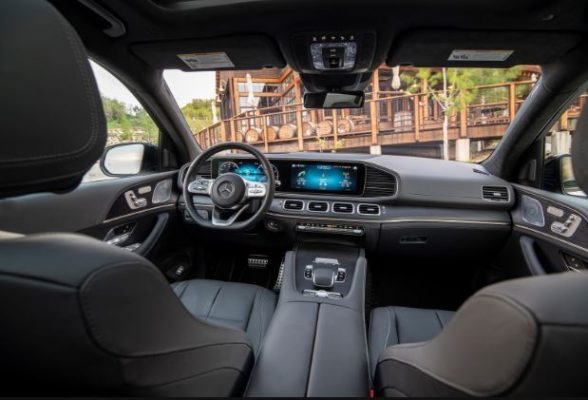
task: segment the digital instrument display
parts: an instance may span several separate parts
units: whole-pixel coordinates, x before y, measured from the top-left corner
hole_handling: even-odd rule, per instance
[[[265,183],[267,182],[267,177],[261,165],[257,161],[243,160],[215,160],[215,167],[212,169],[217,172],[214,175],[215,179],[219,175],[227,173],[234,173],[249,181]],[[272,169],[277,181],[279,178],[277,169],[272,164]]]
[[[359,194],[362,190],[359,181],[359,166],[350,164],[316,163],[307,163],[297,162],[291,164],[290,173],[290,189],[298,191],[340,193]]]

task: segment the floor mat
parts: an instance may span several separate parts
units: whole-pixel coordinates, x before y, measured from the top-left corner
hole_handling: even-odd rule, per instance
[[[477,289],[474,284],[475,279],[478,274],[479,266],[465,265],[455,261],[440,262],[439,260],[419,261],[404,259],[396,259],[392,262],[385,260],[370,261],[370,269],[372,274],[373,290],[372,299],[373,307],[392,306],[400,306],[420,308],[428,308],[450,310],[456,310]]]

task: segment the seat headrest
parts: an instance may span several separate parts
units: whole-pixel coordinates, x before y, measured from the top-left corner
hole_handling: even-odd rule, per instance
[[[572,138],[571,156],[575,179],[580,188],[586,193],[588,193],[588,104],[583,109],[578,121],[576,130]]]
[[[72,27],[52,5],[43,0],[2,0],[0,4],[0,59],[0,123],[2,142],[0,146],[0,198],[43,191],[66,191],[75,188],[89,168],[102,154],[106,141],[106,125],[99,92],[82,42]]]

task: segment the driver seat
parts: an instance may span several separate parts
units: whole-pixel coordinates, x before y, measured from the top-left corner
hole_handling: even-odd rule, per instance
[[[85,236],[70,234],[42,234],[25,236],[0,232],[0,340],[2,395],[35,396],[62,396],[129,395],[174,397],[235,396],[242,394],[262,338],[275,306],[276,296],[270,291],[250,285],[209,281],[186,281],[170,286],[160,271],[143,257]],[[53,6],[43,0],[5,0],[0,3],[0,36],[12,39],[0,42],[0,57],[3,61],[0,79],[0,124],[6,132],[0,154],[0,198],[43,192],[60,192],[73,190],[102,153],[106,142],[106,129],[100,97],[84,48],[75,31]],[[36,118],[27,118],[33,110]]]

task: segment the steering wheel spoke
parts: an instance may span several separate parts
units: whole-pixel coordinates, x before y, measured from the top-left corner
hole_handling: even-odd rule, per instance
[[[247,199],[264,198],[268,191],[268,187],[266,183],[246,181],[246,189],[245,198]]]
[[[199,195],[205,195],[210,196],[213,184],[214,184],[214,179],[211,179],[199,177],[189,183],[187,189],[189,193]]]
[[[240,207],[234,212],[230,213],[230,214],[227,218],[223,218],[223,212],[227,214],[227,210],[214,207],[212,211],[211,223],[217,227],[227,227],[232,225],[250,206],[249,204],[245,204]]]

